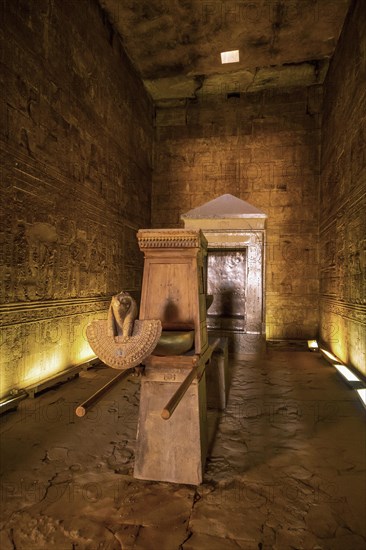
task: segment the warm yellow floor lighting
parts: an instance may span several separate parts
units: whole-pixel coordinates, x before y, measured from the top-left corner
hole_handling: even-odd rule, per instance
[[[332,365],[338,372],[342,377],[347,384],[353,389],[357,391],[359,395],[362,401],[362,395],[364,396],[365,388],[364,390],[365,383],[363,379],[359,377],[356,373],[345,365],[336,357],[330,352],[322,348],[320,350],[326,359],[330,361]]]
[[[310,351],[318,351],[318,344],[316,340],[308,340],[308,347]]]
[[[339,362],[338,358],[331,353],[326,350],[325,350],[321,348],[321,352],[325,355],[330,359],[333,361]]]
[[[363,389],[358,389],[357,392],[360,399],[365,408],[366,408],[366,388],[361,388]]]
[[[337,370],[347,381],[352,382],[361,382],[361,380],[349,369],[345,366],[337,363],[332,364]]]

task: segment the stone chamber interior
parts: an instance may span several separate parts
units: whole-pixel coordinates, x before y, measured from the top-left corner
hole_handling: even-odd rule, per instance
[[[24,550],[120,549],[324,549],[365,548],[365,427],[362,407],[354,391],[345,384],[321,355],[305,350],[304,342],[313,338],[363,380],[366,374],[366,164],[366,6],[364,0],[244,1],[161,0],[134,2],[123,0],[2,0],[0,41],[1,245],[1,316],[0,405],[19,395],[18,410],[1,415],[1,548]],[[140,299],[143,261],[135,236],[139,228],[183,228],[182,215],[228,193],[265,213],[263,324],[267,345],[261,356],[229,359],[230,391],[226,411],[208,410],[210,444],[204,481],[200,487],[136,480],[132,477],[139,391],[138,378],[131,378],[112,390],[85,419],[75,418],[74,407],[116,374],[99,366],[81,371],[80,376],[31,400],[30,395],[45,388],[52,376],[69,377],[94,356],[86,338],[86,326],[94,319],[106,319],[111,296],[123,289]],[[208,285],[231,298],[213,304],[209,321],[213,330],[246,330],[249,308],[243,288],[214,275]],[[251,256],[247,248],[228,247],[228,256],[213,245],[208,260],[208,271],[217,275],[225,263],[245,285]],[[220,65],[220,51],[240,50],[240,64]]]

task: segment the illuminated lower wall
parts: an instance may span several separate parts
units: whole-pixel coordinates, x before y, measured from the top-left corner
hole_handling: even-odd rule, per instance
[[[366,101],[366,89],[364,84],[366,80],[366,12],[361,2],[353,2],[328,73],[324,88],[324,110],[322,134],[322,163],[320,209],[321,293],[320,313],[321,317],[321,336],[327,347],[345,363],[353,366],[366,374],[366,165],[366,128],[365,123]]]
[[[1,261],[0,312],[1,316],[0,397],[13,389],[27,387],[88,358],[93,355],[85,339],[85,327],[91,319],[105,317],[111,295],[123,289],[138,293],[142,274],[142,259],[135,237],[138,228],[150,226],[153,119],[152,104],[126,56],[118,39],[95,1],[55,2],[40,2],[7,2],[1,7],[4,20],[1,43],[4,82],[0,99],[1,201],[0,229]]]
[[[105,318],[106,301],[100,301],[94,304],[86,303],[82,304],[78,303],[68,306],[61,302],[57,307],[55,303],[51,308],[45,304],[38,309],[38,313],[49,316],[55,314],[56,316],[35,321],[31,320],[35,313],[24,306],[22,310],[22,323],[11,324],[3,328],[3,335],[0,394],[5,395],[13,388],[23,388],[41,381],[61,371],[65,368],[82,362],[94,356],[85,336],[85,329],[88,322],[94,318]],[[81,304],[82,310],[89,309],[89,313],[77,314]],[[9,316],[14,316],[14,312],[9,309]],[[62,309],[62,317],[56,317]]]

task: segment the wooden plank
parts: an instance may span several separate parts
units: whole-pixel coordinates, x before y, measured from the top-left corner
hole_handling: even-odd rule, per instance
[[[108,392],[116,383],[121,381],[126,378],[132,373],[134,369],[127,369],[121,372],[98,390],[91,396],[76,408],[75,412],[78,417],[83,417],[93,406],[97,401],[102,398],[104,394]]]

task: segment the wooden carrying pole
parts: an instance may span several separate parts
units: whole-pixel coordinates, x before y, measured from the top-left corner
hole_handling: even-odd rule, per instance
[[[94,404],[110,389],[118,382],[122,381],[123,379],[128,377],[134,369],[126,369],[117,375],[101,388],[95,392],[95,393],[76,408],[75,412],[78,417],[83,417]]]
[[[161,416],[164,420],[168,420],[183,397],[191,384],[198,374],[199,366],[197,366],[192,368],[190,372],[178,388],[163,410]]]
[[[161,412],[161,416],[164,420],[168,420],[170,418],[191,384],[196,377],[199,378],[203,371],[204,371],[205,365],[210,358],[213,352],[217,346],[220,340],[218,337],[213,342],[207,349],[205,353],[198,359],[198,364],[194,367],[183,381],[171,398],[168,403]]]

